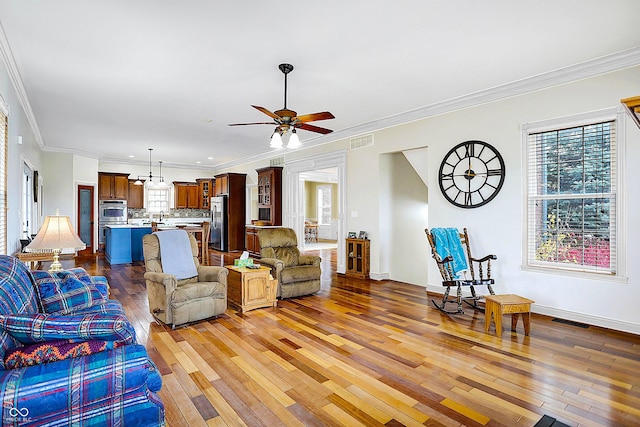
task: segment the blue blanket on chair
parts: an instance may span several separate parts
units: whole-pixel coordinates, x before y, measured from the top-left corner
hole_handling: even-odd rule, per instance
[[[459,231],[455,228],[434,228],[430,231],[435,240],[436,252],[442,260],[451,254],[452,260],[452,268],[455,275],[459,278],[461,272],[468,269],[468,266],[464,250],[461,243]]]
[[[189,237],[186,231],[182,230],[166,230],[153,233],[158,237],[160,248],[160,253],[163,272],[174,275],[178,280],[197,276],[198,273],[194,263]]]

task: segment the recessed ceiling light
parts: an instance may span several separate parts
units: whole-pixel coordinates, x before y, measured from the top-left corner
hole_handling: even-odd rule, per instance
[[[200,164],[202,162],[200,161],[196,161],[197,164]]]
[[[210,160],[213,160],[213,157],[210,156],[206,159]]]
[[[135,156],[130,154],[128,157],[130,158],[134,158]]]

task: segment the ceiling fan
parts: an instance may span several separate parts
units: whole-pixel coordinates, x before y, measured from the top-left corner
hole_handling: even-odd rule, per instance
[[[290,64],[279,64],[279,68],[284,75],[284,108],[273,112],[261,106],[252,105],[252,107],[273,118],[273,122],[240,123],[230,124],[228,126],[256,125],[260,124],[277,125],[276,130],[281,135],[290,130],[295,133],[295,129],[300,129],[323,134],[327,134],[332,132],[332,130],[309,124],[309,122],[332,119],[336,118],[329,112],[321,112],[297,116],[296,111],[287,109],[287,75],[295,68]]]

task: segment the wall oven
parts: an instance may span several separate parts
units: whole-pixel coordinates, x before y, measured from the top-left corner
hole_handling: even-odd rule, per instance
[[[99,200],[99,243],[105,243],[106,233],[106,225],[126,224],[128,219],[127,204],[127,200]]]

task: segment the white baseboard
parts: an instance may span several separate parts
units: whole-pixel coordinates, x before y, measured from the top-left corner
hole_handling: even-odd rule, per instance
[[[612,319],[565,310],[534,303],[531,307],[531,312],[551,317],[558,318],[586,324],[640,335],[640,324]],[[428,292],[442,295],[445,287],[433,285],[426,286]],[[455,289],[452,290],[450,295],[456,295]],[[463,297],[471,294],[463,291]]]

